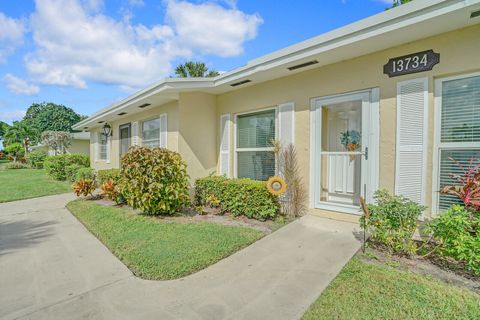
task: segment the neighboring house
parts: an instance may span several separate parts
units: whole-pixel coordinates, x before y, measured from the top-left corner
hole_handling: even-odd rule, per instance
[[[480,157],[480,0],[416,0],[409,3],[251,61],[246,65],[212,79],[172,78],[166,79],[96,113],[76,125],[74,129],[92,132],[91,149],[92,167],[99,169],[119,167],[121,155],[132,145],[159,146],[178,151],[187,163],[192,180],[214,172],[232,177],[246,177],[264,180],[275,173],[275,158],[269,142],[274,137],[285,144],[293,142],[296,146],[303,179],[309,190],[311,213],[349,219],[360,213],[358,198],[364,194],[369,202],[377,189],[384,188],[428,206],[427,217],[450,205],[455,199],[438,194],[439,187],[449,181],[448,174],[454,170],[450,156],[466,164],[471,157]],[[113,137],[106,139],[101,127],[107,122],[113,127]]]
[[[90,151],[90,132],[75,132],[71,134],[72,138],[68,147],[64,150],[54,150],[45,145],[41,144],[32,147],[32,150],[42,148],[48,151],[49,155],[54,155],[59,153],[78,154],[85,154],[89,155]]]

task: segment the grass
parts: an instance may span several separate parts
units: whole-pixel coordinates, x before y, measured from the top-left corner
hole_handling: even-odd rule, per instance
[[[5,202],[38,197],[63,193],[72,192],[71,183],[69,182],[63,182],[54,180],[46,174],[45,170],[33,169],[4,169],[6,163],[0,163],[0,202]]]
[[[400,271],[384,266],[376,265],[353,258],[318,299],[309,309],[304,316],[303,320],[318,319],[445,319],[480,319],[480,296],[468,290],[451,286],[437,280],[410,272]]]
[[[153,217],[138,215],[128,210],[120,208],[100,205],[88,200],[79,199],[69,203],[66,207],[136,275],[145,279],[163,280],[180,278],[202,269],[228,256],[262,237],[262,233],[256,230],[248,228],[228,226],[205,222],[197,223],[181,223],[169,222]]]

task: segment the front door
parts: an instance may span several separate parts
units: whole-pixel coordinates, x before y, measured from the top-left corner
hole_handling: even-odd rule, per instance
[[[371,191],[371,185],[368,178],[374,171],[369,157],[370,145],[372,141],[371,122],[371,91],[355,93],[323,98],[314,99],[312,106],[313,125],[312,138],[314,156],[312,160],[314,169],[313,186],[313,202],[315,208],[358,214],[360,207],[359,197],[362,196],[367,198]]]
[[[125,124],[120,126],[119,130],[120,142],[120,158],[126,153],[131,145],[131,125],[129,124]]]

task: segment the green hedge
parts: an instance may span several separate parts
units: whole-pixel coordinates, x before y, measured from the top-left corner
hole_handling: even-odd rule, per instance
[[[67,180],[73,182],[77,180],[77,174],[80,169],[84,168],[86,168],[78,164],[73,164],[65,167],[65,175]]]
[[[97,173],[97,179],[99,184],[101,185],[109,180],[118,181],[118,180],[120,176],[120,169],[106,169],[104,170],[98,170]]]
[[[197,179],[195,183],[195,199],[198,205],[209,205],[220,208],[224,212],[229,212],[235,216],[243,215],[252,218],[260,220],[274,219],[279,213],[279,203],[277,197],[273,195],[267,190],[265,182],[248,179],[230,179],[220,176],[210,176],[203,178]]]
[[[84,180],[95,180],[95,173],[93,169],[85,167],[79,168],[76,174],[75,181]]]
[[[48,152],[44,149],[38,149],[31,151],[27,156],[27,162],[32,168],[37,169],[42,169],[44,165],[44,162],[47,156],[48,156]]]
[[[78,165],[78,167],[90,167],[90,161],[88,155],[76,154],[61,154],[63,155],[50,156],[46,157],[44,162],[44,166],[48,174],[57,180],[64,180],[71,179],[71,173],[73,169],[72,167],[68,169],[66,168],[73,165]]]

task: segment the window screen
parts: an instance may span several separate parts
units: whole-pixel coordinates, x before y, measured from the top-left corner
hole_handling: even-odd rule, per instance
[[[480,160],[480,76],[444,81],[442,84],[442,95],[439,156],[440,156],[440,170],[439,175],[440,185],[440,189],[447,185],[454,185],[458,183],[450,176],[453,174],[460,174],[469,167],[471,162],[475,166]],[[440,194],[439,201],[439,209],[444,210],[456,203],[462,203],[458,197],[444,194]]]
[[[142,125],[142,144],[143,146],[152,148],[161,146],[160,145],[160,120],[158,117],[157,119],[147,120],[149,121],[144,121]]]
[[[275,132],[276,128],[275,119],[275,110],[270,110],[244,115],[239,115],[237,118],[237,176],[241,178],[248,178],[256,180],[266,180],[275,174],[275,157],[271,143],[275,138]]]

